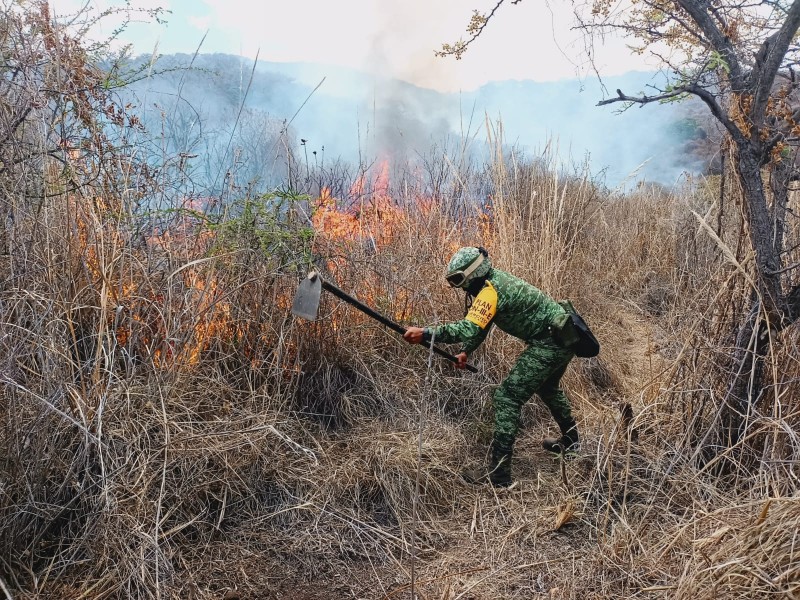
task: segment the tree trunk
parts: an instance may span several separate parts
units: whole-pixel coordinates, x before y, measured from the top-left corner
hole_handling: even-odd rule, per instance
[[[737,333],[732,364],[733,370],[727,393],[721,408],[722,446],[728,448],[736,446],[745,435],[753,408],[760,396],[763,386],[764,361],[769,345],[769,339],[763,325],[761,304],[756,297]]]
[[[732,377],[721,410],[722,439],[727,447],[732,447],[739,443],[745,435],[753,408],[762,394],[764,363],[770,341],[770,331],[777,332],[794,319],[788,310],[781,284],[780,261],[784,232],[782,220],[787,198],[788,169],[777,165],[770,181],[773,209],[769,210],[758,152],[749,142],[745,145],[737,144],[739,156],[737,171],[744,194],[744,204],[751,244],[755,254],[755,285],[751,306],[737,333],[733,357]]]
[[[781,262],[780,258],[784,243],[785,217],[788,201],[788,185],[793,169],[790,161],[773,163],[768,184],[771,200],[770,210],[757,147],[748,141],[737,144],[738,160],[736,169],[744,194],[744,208],[752,247],[755,253],[755,285],[751,306],[737,333],[733,355],[731,380],[721,409],[721,437],[724,445],[730,448],[738,444],[745,436],[755,404],[759,401],[764,387],[763,378],[765,358],[769,351],[770,337],[800,317],[800,286],[784,293],[782,286]]]
[[[780,329],[786,312],[781,289],[780,258],[780,249],[783,241],[774,239],[777,232],[772,225],[761,169],[760,152],[748,141],[745,146],[737,143],[739,156],[737,170],[744,194],[744,204],[751,244],[755,253],[756,281],[757,290],[761,297],[764,316],[768,318],[773,329]]]

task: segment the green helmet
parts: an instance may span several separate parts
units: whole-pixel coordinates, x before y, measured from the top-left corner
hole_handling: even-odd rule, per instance
[[[464,287],[477,278],[485,277],[491,269],[491,261],[486,252],[483,248],[471,247],[461,247],[453,256],[449,262],[447,270],[446,278],[449,284],[454,287]]]

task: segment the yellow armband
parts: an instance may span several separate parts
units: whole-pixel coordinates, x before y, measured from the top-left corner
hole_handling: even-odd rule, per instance
[[[494,317],[497,309],[497,305],[498,297],[495,288],[488,282],[474,300],[465,318],[482,329],[485,329]]]

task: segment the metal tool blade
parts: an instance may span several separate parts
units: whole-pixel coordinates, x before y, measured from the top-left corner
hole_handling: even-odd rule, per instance
[[[291,310],[294,315],[309,320],[315,320],[317,317],[321,294],[322,284],[320,277],[307,277],[301,281],[298,287]]]

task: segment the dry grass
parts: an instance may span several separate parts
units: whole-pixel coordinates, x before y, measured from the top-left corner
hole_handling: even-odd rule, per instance
[[[2,120],[4,158],[0,176],[0,390],[0,599],[117,599],[473,599],[750,598],[799,597],[800,420],[797,327],[774,336],[766,365],[768,388],[747,417],[746,436],[729,448],[720,432],[735,332],[749,303],[747,238],[733,185],[720,198],[718,181],[699,181],[675,191],[645,185],[628,194],[612,193],[595,184],[584,168],[562,171],[549,148],[533,161],[499,144],[483,169],[455,151],[392,172],[390,189],[371,172],[351,181],[340,166],[294,179],[351,191],[348,206],[321,204],[308,222],[309,204],[291,194],[251,199],[232,173],[221,196],[205,206],[181,195],[190,183],[184,157],[143,166],[126,149],[146,153],[152,143],[126,108],[114,105],[104,73],[92,66],[79,34],[64,29],[54,36],[45,2],[3,6],[6,113],[22,117]],[[473,358],[478,374],[461,373],[417,348],[326,294],[318,323],[295,320],[288,311],[298,281],[312,265],[380,311],[405,324],[435,323],[461,317],[464,300],[441,282],[444,264],[454,249],[465,244],[485,244],[497,263],[558,298],[569,298],[587,316],[604,348],[597,359],[574,361],[564,381],[580,424],[585,451],[577,461],[561,463],[540,450],[540,440],[554,425],[536,399],[525,407],[514,463],[516,483],[509,491],[467,486],[458,475],[465,463],[483,460],[491,433],[491,392],[514,362],[522,345],[495,332]],[[797,261],[799,231],[788,223],[786,265]],[[98,131],[120,134],[118,146]]]
[[[761,598],[798,595],[797,409],[790,401],[797,354],[789,331],[774,356],[781,386],[758,417],[759,460],[747,464],[750,480],[723,480],[696,458],[697,431],[710,427],[723,376],[710,376],[733,318],[743,288],[687,209],[713,210],[713,194],[697,187],[672,193],[646,188],[625,196],[610,196],[580,171],[565,176],[546,154],[536,163],[498,154],[493,164],[491,219],[469,211],[453,197],[427,199],[411,186],[391,198],[405,210],[361,217],[356,238],[319,234],[310,247],[302,238],[302,225],[290,219],[270,225],[288,236],[267,238],[233,219],[212,229],[201,221],[171,225],[181,236],[133,236],[136,215],[74,198],[56,197],[36,213],[18,215],[15,234],[24,243],[2,268],[2,389],[0,589],[12,598],[220,598],[229,589],[246,598],[411,598],[412,577],[417,598]],[[565,381],[583,432],[585,452],[579,460],[563,464],[545,455],[538,442],[552,424],[535,399],[525,408],[514,468],[518,482],[510,491],[468,487],[457,475],[464,463],[482,459],[490,433],[490,393],[514,361],[520,346],[497,332],[475,356],[478,375],[456,373],[438,358],[427,372],[427,355],[326,295],[317,324],[294,320],[287,309],[310,252],[335,281],[394,318],[413,324],[460,317],[461,299],[440,283],[443,264],[453,248],[478,243],[488,246],[497,265],[525,277],[557,298],[571,298],[592,324],[604,347],[599,358],[574,363]]]

